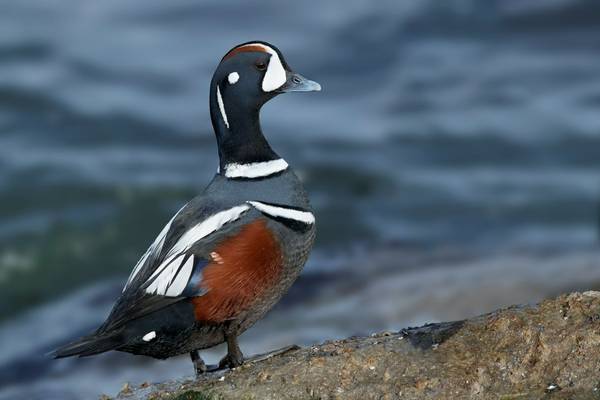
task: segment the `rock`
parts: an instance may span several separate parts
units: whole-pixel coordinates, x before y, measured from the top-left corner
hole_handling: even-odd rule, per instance
[[[209,374],[197,380],[174,381],[134,388],[118,395],[117,399],[257,399],[468,399],[583,399],[600,398],[600,292],[570,293],[534,306],[515,306],[463,321],[427,325],[417,328],[408,328],[396,333],[385,332],[367,337],[355,337],[291,351],[263,361],[246,364],[231,371]]]

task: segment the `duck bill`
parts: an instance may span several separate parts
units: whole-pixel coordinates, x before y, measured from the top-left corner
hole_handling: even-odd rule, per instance
[[[286,71],[286,82],[281,87],[278,91],[282,93],[291,92],[306,92],[321,91],[321,85],[314,81],[308,79],[297,73],[291,72]]]

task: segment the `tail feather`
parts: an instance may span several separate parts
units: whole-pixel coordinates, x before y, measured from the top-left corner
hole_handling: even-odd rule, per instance
[[[57,349],[50,353],[50,354],[54,359],[75,356],[84,357],[93,355],[116,349],[123,344],[120,338],[120,335],[115,335],[101,336],[94,334],[87,336],[85,336],[75,341],[65,345]]]

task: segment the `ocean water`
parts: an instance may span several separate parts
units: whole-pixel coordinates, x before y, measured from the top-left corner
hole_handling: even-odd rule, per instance
[[[147,0],[94,2],[10,0],[0,7],[0,293],[0,399],[95,398],[101,393],[114,394],[124,382],[157,381],[192,373],[189,362],[183,358],[162,362],[116,353],[83,360],[50,361],[42,356],[57,345],[94,328],[105,317],[127,274],[171,214],[202,189],[217,169],[216,149],[208,116],[208,84],[218,60],[234,44],[258,38],[279,46],[292,68],[323,85],[322,93],[282,95],[265,106],[262,115],[263,129],[276,150],[299,172],[308,187],[318,219],[318,242],[304,274],[278,308],[243,336],[243,349],[250,354],[294,342],[302,344],[433,321],[463,318],[516,302],[532,302],[568,290],[600,288],[597,245],[600,220],[600,5],[592,0],[506,1],[379,1],[316,2]],[[206,352],[214,362],[222,350]]]

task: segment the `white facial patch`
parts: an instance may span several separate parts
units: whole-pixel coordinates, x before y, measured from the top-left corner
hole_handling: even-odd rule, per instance
[[[264,177],[278,173],[287,169],[288,165],[286,161],[282,159],[278,159],[269,161],[243,164],[233,163],[227,164],[225,167],[225,176],[228,178],[259,178]]]
[[[151,331],[143,336],[142,340],[146,342],[149,342],[156,338],[156,333],[155,331]]]
[[[217,91],[216,93],[218,105],[224,122],[224,123],[228,129],[229,127],[227,116],[225,110],[224,104],[220,91],[218,84],[217,86]]]
[[[286,81],[286,73],[284,68],[279,57],[278,53],[270,47],[264,46],[267,52],[271,54],[271,57],[264,77],[262,83],[262,89],[266,92],[270,92],[275,90],[282,86]]]
[[[272,48],[261,43],[251,43],[246,46],[255,46],[260,47],[267,53],[271,55],[268,66],[262,82],[262,90],[265,92],[271,92],[281,87],[286,81],[286,72],[277,52]]]
[[[239,78],[239,74],[237,72],[233,72],[228,75],[228,82],[233,85],[234,84],[238,82]]]

